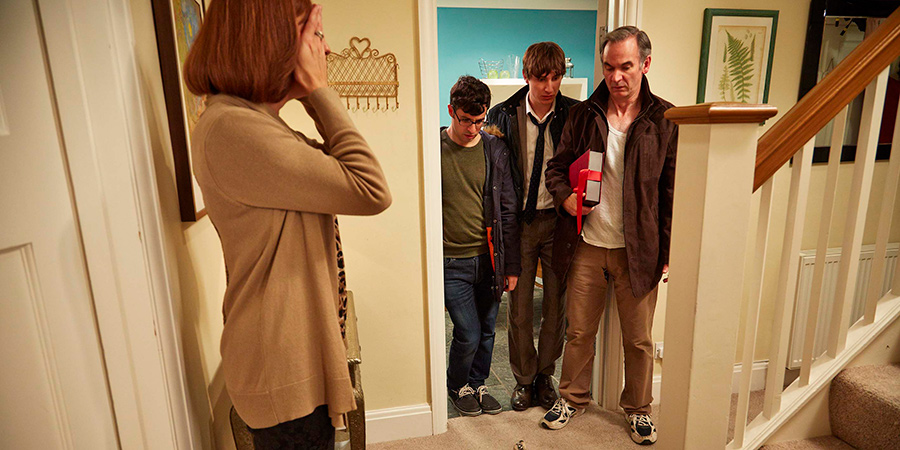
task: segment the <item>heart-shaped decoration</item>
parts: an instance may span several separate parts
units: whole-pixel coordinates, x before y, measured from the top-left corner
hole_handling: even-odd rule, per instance
[[[353,37],[350,41],[351,50],[354,54],[353,56],[360,58],[366,58],[370,56],[371,50],[370,46],[371,46],[370,40],[367,38],[363,38]]]

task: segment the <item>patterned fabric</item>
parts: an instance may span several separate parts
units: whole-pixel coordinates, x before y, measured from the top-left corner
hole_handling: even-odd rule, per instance
[[[346,339],[346,330],[345,326],[347,317],[348,299],[346,288],[346,278],[344,264],[344,259],[337,216],[334,220],[337,258],[338,276],[338,284],[339,306],[338,317],[342,338]]]

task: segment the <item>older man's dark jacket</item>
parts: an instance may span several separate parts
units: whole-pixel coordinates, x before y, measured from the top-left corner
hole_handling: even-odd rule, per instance
[[[640,94],[642,109],[627,131],[624,156],[623,193],[623,205],[625,246],[632,291],[636,298],[642,298],[657,285],[661,277],[663,265],[668,264],[671,231],[672,209],[678,130],[676,125],[664,118],[664,112],[674,105],[650,93],[648,79],[643,76]],[[555,155],[548,163],[546,182],[560,216],[554,238],[553,267],[557,273],[565,274],[570,266],[579,238],[576,226],[576,218],[568,214],[561,204],[574,192],[569,183],[569,165],[587,150],[606,151],[608,132],[607,110],[609,91],[604,81],[587,100],[572,107]],[[601,192],[601,203],[604,197],[613,193]]]
[[[523,174],[528,164],[521,158],[528,153],[522,149],[521,137],[522,127],[528,119],[525,112],[524,102],[530,87],[526,85],[505,101],[494,106],[487,115],[486,122],[489,126],[496,126],[500,136],[511,151],[510,162],[513,180],[519,201],[517,211],[522,211],[525,199]],[[558,147],[562,134],[563,128],[568,116],[570,108],[579,102],[558,92],[555,101],[554,116],[549,126],[548,130],[553,142],[554,148]]]

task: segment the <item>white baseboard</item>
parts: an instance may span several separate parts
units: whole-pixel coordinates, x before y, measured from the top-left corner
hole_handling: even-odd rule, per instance
[[[751,391],[761,390],[765,388],[768,360],[754,362],[752,367],[751,386]],[[742,367],[741,363],[734,364],[734,372],[732,382],[732,393],[736,393],[739,391],[740,379]],[[652,395],[655,403],[659,404],[661,385],[661,375],[655,375],[653,378]]]
[[[374,443],[433,435],[431,406],[427,404],[420,404],[407,406],[368,411],[366,413],[366,440],[369,444]]]

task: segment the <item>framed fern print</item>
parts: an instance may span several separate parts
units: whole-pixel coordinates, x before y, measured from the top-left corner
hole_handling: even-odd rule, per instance
[[[777,26],[778,10],[705,9],[697,99],[697,103],[722,101],[757,104],[767,103]]]

